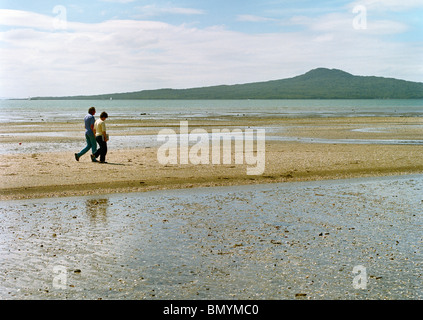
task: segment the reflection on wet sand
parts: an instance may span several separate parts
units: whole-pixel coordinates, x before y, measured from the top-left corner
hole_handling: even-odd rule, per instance
[[[96,224],[94,223],[100,222],[106,224],[107,222],[107,210],[109,206],[109,200],[106,198],[102,198],[100,199],[87,199],[85,203],[87,216],[89,217],[91,223]]]

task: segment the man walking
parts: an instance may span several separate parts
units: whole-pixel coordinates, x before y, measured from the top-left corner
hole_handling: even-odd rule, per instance
[[[95,120],[94,116],[96,112],[95,108],[91,107],[90,109],[89,107],[88,113],[85,117],[84,119],[85,127],[85,133],[86,143],[87,143],[86,147],[79,152],[80,153],[75,153],[75,157],[76,161],[79,161],[80,157],[86,153],[91,149],[92,150],[92,154],[95,154],[97,150],[97,145],[95,137],[95,131],[94,126]],[[93,162],[97,162],[97,160],[93,157],[91,158]]]

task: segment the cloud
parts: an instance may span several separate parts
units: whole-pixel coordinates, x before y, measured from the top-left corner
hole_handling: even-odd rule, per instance
[[[366,7],[369,10],[376,11],[405,11],[412,10],[418,8],[423,8],[423,1],[419,0],[356,0],[358,1],[351,2],[348,6],[352,8],[359,5]]]
[[[119,3],[123,4],[127,3],[131,3],[137,0],[99,0],[103,2]]]
[[[69,95],[123,92],[170,87],[183,88],[223,84],[245,83],[290,77],[320,66],[342,69],[355,74],[392,76],[401,78],[420,79],[423,72],[419,58],[423,52],[421,43],[414,45],[390,42],[378,36],[393,26],[391,21],[379,21],[379,27],[374,30],[355,30],[352,25],[353,14],[333,14],[314,18],[296,17],[287,22],[302,27],[294,32],[255,34],[231,31],[223,27],[198,28],[155,21],[123,20],[110,20],[97,23],[84,23],[68,21],[64,30],[53,28],[54,17],[23,11],[0,10],[0,25],[4,26],[0,32],[0,96],[9,96],[21,97],[47,95]]]
[[[54,29],[54,25],[55,19],[53,16],[48,16],[35,13],[17,10],[0,9],[0,25],[7,26],[14,26],[34,28],[41,29],[47,29],[51,30]]]
[[[264,22],[273,21],[277,21],[276,19],[264,17],[253,15],[238,15],[236,19],[237,21],[250,22]]]
[[[140,12],[141,17],[142,16],[157,16],[165,14],[180,15],[201,15],[205,14],[205,11],[203,10],[191,8],[176,7],[172,7],[168,6],[168,7],[163,6],[151,5],[147,5],[145,6],[135,8]]]
[[[294,25],[301,26],[310,32],[321,33],[329,33],[339,34],[345,37],[350,35],[354,36],[358,31],[354,24],[354,20],[360,16],[361,12],[352,13],[348,12],[344,13],[332,13],[315,17],[295,16],[285,22],[286,25]],[[379,35],[399,34],[407,31],[409,28],[407,24],[393,20],[379,19],[373,18],[367,18],[361,32],[364,36]],[[367,11],[363,13],[367,16]]]

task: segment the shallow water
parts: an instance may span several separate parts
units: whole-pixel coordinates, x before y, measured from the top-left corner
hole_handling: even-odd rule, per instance
[[[16,142],[0,143],[0,154],[26,154],[48,152],[61,152],[72,151],[76,153],[86,147],[85,137],[81,136],[79,140],[64,138],[57,141],[27,141],[19,143]],[[108,144],[110,149],[120,150],[136,148],[149,148],[159,146],[163,143],[157,141],[157,135],[142,135],[140,136],[111,136]],[[44,136],[35,134],[32,136]]]
[[[380,100],[376,99],[364,100],[358,99],[346,100],[342,99],[330,100],[325,99],[315,100],[310,99],[304,100],[297,99],[293,100],[0,100],[0,123],[16,123],[45,121],[46,122],[71,121],[83,119],[89,107],[96,107],[98,116],[102,111],[107,111],[111,119],[157,119],[172,119],[177,120],[194,119],[200,117],[205,117],[217,120],[223,117],[230,116],[291,117],[344,117],[352,116],[356,117],[365,116],[414,116],[418,117],[422,116],[423,99],[391,100]]]
[[[107,110],[110,117],[110,149],[146,148],[160,146],[156,134],[135,136],[127,135],[135,130],[159,130],[163,128],[129,127],[122,126],[113,127],[113,120],[137,120],[141,122],[147,119],[177,123],[183,120],[207,119],[214,123],[231,118],[241,119],[245,116],[267,118],[276,117],[299,118],[363,117],[375,116],[386,117],[421,117],[423,113],[423,99],[415,100],[184,100],[44,100],[0,100],[0,125],[10,125],[0,133],[0,154],[30,153],[67,151],[78,152],[86,146],[82,121],[89,107],[96,106],[98,114],[103,110]],[[351,127],[351,132],[378,133],[382,132],[393,133],[392,139],[320,139],[312,137],[297,137],[287,136],[283,127],[264,127],[266,131],[266,140],[293,141],[307,143],[372,144],[411,145],[422,145],[423,141],[417,137],[413,140],[396,139],[395,130],[406,127],[365,128],[359,127]],[[78,121],[81,125],[81,130],[77,132],[59,130],[53,133],[48,124],[64,121]],[[47,125],[44,132],[40,122]],[[415,129],[407,124],[406,129]],[[29,131],[34,126],[34,132]]]
[[[62,133],[56,136],[50,132],[36,132],[34,133],[26,133],[0,134],[0,138],[10,136],[23,137],[56,137],[59,141],[34,141],[16,142],[0,142],[0,154],[27,154],[45,152],[70,151],[77,152],[84,148],[86,144],[84,136],[79,133],[80,139],[75,141],[75,133],[71,134],[67,137]],[[302,137],[284,135],[284,129],[280,128],[276,129],[272,127],[254,127],[254,138],[256,140],[257,130],[265,130],[265,141],[280,141],[306,143],[335,144],[354,144],[399,145],[423,145],[423,139],[353,139]],[[159,135],[112,135],[110,141],[108,142],[109,148],[117,150],[140,148],[149,148],[160,147],[164,142],[159,141]],[[230,132],[228,135],[233,139],[234,133]],[[210,132],[208,135],[210,141],[213,138]],[[195,144],[196,142],[190,140],[190,144]],[[178,142],[181,136],[177,133]],[[354,129],[350,131],[357,131],[360,129]],[[386,131],[390,129],[385,128]]]
[[[423,299],[422,235],[423,175],[398,177],[355,179],[349,180],[176,190],[99,196],[0,202],[0,299],[298,299]],[[352,270],[358,265],[363,266],[366,271],[361,290],[353,286],[356,275]]]

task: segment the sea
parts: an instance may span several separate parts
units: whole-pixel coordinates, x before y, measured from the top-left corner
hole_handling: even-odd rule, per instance
[[[0,100],[0,123],[15,123],[44,121],[49,122],[80,120],[86,114],[89,107],[96,107],[97,113],[105,111],[114,119],[192,119],[205,117],[218,119],[227,116],[249,116],[272,117],[278,116],[289,117],[346,117],[379,116],[418,117],[423,116],[423,99],[399,100],[379,100],[374,100]]]

